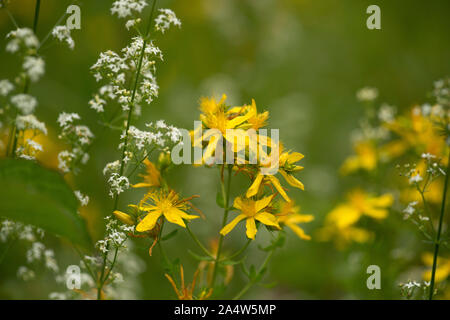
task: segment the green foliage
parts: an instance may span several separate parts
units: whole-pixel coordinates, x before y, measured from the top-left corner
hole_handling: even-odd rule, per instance
[[[0,215],[28,224],[31,224],[47,231],[65,238],[76,244],[89,248],[91,244],[90,238],[83,220],[79,217],[77,210],[79,203],[70,187],[66,183],[61,175],[54,171],[49,170],[32,161],[23,160],[1,159],[0,165]]]

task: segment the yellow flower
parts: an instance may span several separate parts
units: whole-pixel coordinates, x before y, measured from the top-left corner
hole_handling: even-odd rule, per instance
[[[304,157],[301,153],[288,151],[284,152],[281,143],[279,147],[273,150],[279,150],[278,165],[278,171],[291,186],[304,190],[304,185],[292,175],[293,173],[302,170],[304,167],[294,164],[299,161]],[[263,168],[260,169],[248,191],[247,189],[246,197],[249,198],[257,194],[260,189],[260,186],[266,184],[273,185],[285,200],[289,202],[290,199],[278,179],[274,175],[268,174],[264,175],[261,170],[269,166],[273,167],[273,161],[276,160],[276,156],[270,156],[271,160],[266,161],[262,164]]]
[[[153,229],[159,217],[162,215],[170,222],[181,226],[186,227],[183,219],[190,220],[198,218],[198,216],[190,215],[183,211],[188,208],[188,202],[191,198],[180,200],[178,195],[175,191],[171,190],[167,192],[162,190],[157,191],[148,192],[140,202],[137,208],[142,212],[147,212],[147,215],[140,221],[136,227],[137,232],[144,232]]]
[[[388,129],[398,135],[399,139],[392,141],[381,148],[381,152],[383,157],[390,159],[397,157],[412,149],[414,151],[419,155],[423,153],[429,153],[442,158],[446,161],[444,156],[446,149],[445,138],[444,140],[436,128],[432,117],[422,115],[422,110],[418,107],[414,107],[411,111],[408,117],[399,117],[393,122],[386,125]]]
[[[219,232],[223,235],[228,234],[239,222],[245,219],[246,221],[246,234],[249,239],[254,239],[257,232],[256,224],[255,220],[256,220],[266,225],[280,229],[280,227],[275,216],[267,211],[264,211],[270,204],[274,196],[269,196],[256,201],[239,197],[235,198],[233,206],[242,212],[228,224]]]
[[[152,162],[145,158],[144,163],[146,167],[146,174],[142,174],[140,175],[144,180],[143,182],[139,183],[133,185],[134,188],[151,187],[159,187],[161,184],[161,177],[160,173],[156,167]]]
[[[369,194],[357,188],[348,194],[348,201],[339,205],[329,213],[326,219],[326,223],[334,225],[339,228],[344,228],[354,224],[364,215],[368,216],[375,219],[382,219],[386,218],[389,212],[388,209],[393,203],[393,196],[390,194],[384,194],[378,197]]]
[[[193,145],[196,147],[203,147],[202,142],[207,141],[206,148],[201,162],[207,163],[210,158],[214,156],[217,148],[219,147],[223,150],[223,145],[218,144],[227,142],[235,153],[244,149],[248,146],[254,148],[253,139],[257,139],[261,136],[257,134],[252,136],[245,130],[252,129],[258,129],[264,126],[269,114],[268,112],[258,114],[255,101],[252,98],[252,104],[243,106],[229,107],[225,105],[226,95],[223,95],[219,102],[212,98],[202,98],[200,104],[202,126],[191,133],[191,138],[193,138]],[[204,129],[214,129],[203,133],[199,131]],[[259,146],[256,150],[249,150],[249,152],[258,153]],[[260,144],[264,144],[260,138]],[[219,139],[223,137],[226,140]]]
[[[449,277],[450,273],[450,259],[448,258],[438,257],[437,262],[437,266],[435,276],[435,281],[437,282],[441,282],[445,280]],[[432,267],[433,263],[433,254],[429,253],[424,253],[422,256],[422,260],[424,264],[430,267]],[[426,282],[431,280],[431,270],[430,270],[423,272],[423,278]]]
[[[185,287],[183,266],[180,265],[181,288],[179,289],[170,275],[164,274],[171,284],[179,300],[203,300],[207,299],[211,296],[213,288],[203,290],[200,294],[198,298],[194,297],[194,291],[199,271],[197,268],[193,278],[192,284]]]
[[[336,247],[340,249],[344,249],[350,242],[364,243],[372,239],[374,235],[373,233],[365,229],[353,226],[350,226],[342,228],[338,228],[335,226],[330,225],[326,225],[318,231],[316,236],[319,241],[327,241],[334,240]]]
[[[342,174],[346,175],[354,172],[360,169],[368,171],[375,169],[377,162],[377,156],[376,149],[372,141],[361,141],[354,145],[354,148],[356,155],[351,156],[345,160],[340,170]]]
[[[315,218],[311,215],[300,214],[300,207],[295,205],[294,201],[289,202],[280,202],[280,212],[276,214],[277,220],[280,225],[285,225],[291,229],[302,239],[306,240],[310,240],[311,238],[310,236],[305,234],[304,230],[297,225],[300,223],[306,223],[311,221]]]

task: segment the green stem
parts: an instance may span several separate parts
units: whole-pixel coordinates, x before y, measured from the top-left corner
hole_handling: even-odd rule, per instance
[[[222,196],[225,202],[224,205],[224,213],[222,223],[222,228],[226,225],[228,216],[229,208],[229,203],[230,191],[232,171],[232,165],[228,165],[228,176],[227,185],[225,188],[224,181],[221,179]],[[220,233],[216,258],[215,259],[212,278],[211,281],[211,287],[214,288],[215,283],[217,275],[223,241],[224,236]]]
[[[189,228],[189,224],[186,224],[186,229],[194,241],[204,253],[208,256],[212,258],[214,258],[214,257],[206,248]]]
[[[256,281],[252,279],[247,284],[233,299],[233,300],[237,300],[241,298],[256,282]],[[258,275],[262,273],[265,269],[266,268],[268,263],[273,255],[273,254],[275,250],[271,250],[268,254],[266,258],[258,271]]]
[[[238,256],[245,251],[252,241],[253,240],[249,239],[248,240],[244,246],[239,250],[238,251],[227,258],[229,260],[233,259],[233,258]]]
[[[125,142],[122,150],[120,171],[120,175],[122,176],[124,171],[124,160],[128,145],[128,133],[130,126],[134,105],[140,75],[144,56],[150,30],[152,24],[153,16],[155,10],[156,0],[154,0],[149,18],[146,34],[145,38],[143,40],[143,44],[142,49],[140,54],[138,66],[136,72],[136,76],[133,88],[132,95],[130,102],[130,107],[128,111],[128,115],[127,119],[125,135]],[[100,300],[101,296],[101,292],[103,285],[105,281],[101,281],[105,271],[107,256],[107,251],[104,255],[103,264],[97,295],[97,299]],[[113,212],[118,208],[119,195],[117,194],[114,201],[114,205]],[[118,247],[116,247],[115,252],[115,257],[118,251]],[[112,269],[111,268],[108,274],[108,276]]]
[[[435,279],[436,270],[437,266],[437,262],[439,250],[442,227],[445,210],[446,200],[447,191],[450,172],[450,149],[449,154],[446,173],[445,176],[445,181],[443,190],[442,201],[439,220],[437,233],[436,235],[434,253],[432,271],[430,285],[429,300],[433,299]]]

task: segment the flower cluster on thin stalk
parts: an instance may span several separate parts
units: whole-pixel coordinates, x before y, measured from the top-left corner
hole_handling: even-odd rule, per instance
[[[147,163],[154,150],[167,155],[173,146],[180,142],[181,134],[178,128],[167,124],[162,120],[152,123],[145,124],[145,128],[139,128],[134,122],[141,114],[141,109],[151,104],[158,95],[159,89],[156,78],[156,66],[158,61],[163,61],[163,53],[155,44],[153,38],[153,31],[165,31],[171,25],[181,26],[180,22],[172,11],[168,9],[159,9],[160,15],[154,18],[156,1],[136,0],[117,0],[112,3],[111,14],[126,19],[126,28],[135,33],[131,40],[130,44],[118,52],[110,50],[101,53],[98,59],[91,68],[92,75],[100,85],[98,90],[89,102],[89,107],[99,114],[100,124],[104,127],[121,132],[118,147],[120,154],[119,158],[106,164],[103,171],[109,188],[109,194],[114,200],[114,212],[118,212],[119,206],[119,196],[132,186],[131,181],[138,170]],[[99,254],[95,259],[96,263],[89,265],[93,272],[98,299],[110,297],[112,288],[110,284],[114,277],[114,269],[131,244],[127,238],[135,233],[134,225],[124,224],[109,214],[105,219],[106,223],[105,236],[95,244]],[[148,7],[151,16],[148,20],[142,17],[144,10]]]

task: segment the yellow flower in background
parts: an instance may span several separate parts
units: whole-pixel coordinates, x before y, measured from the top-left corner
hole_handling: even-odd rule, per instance
[[[352,191],[348,194],[346,202],[340,204],[329,213],[326,218],[324,227],[319,230],[316,237],[321,241],[325,241],[334,240],[337,246],[342,249],[351,242],[365,243],[373,238],[373,233],[365,229],[354,226],[363,215],[379,220],[386,218],[389,212],[388,210],[392,205],[394,200],[392,194],[384,194],[378,197],[367,193],[361,189],[357,189]]]
[[[209,298],[212,294],[212,287],[208,290],[202,290],[199,296],[197,297],[194,296],[194,291],[197,279],[199,272],[198,268],[194,274],[192,283],[186,287],[184,279],[184,272],[183,267],[184,266],[180,265],[180,276],[181,286],[179,290],[176,284],[172,277],[168,274],[165,274],[166,278],[168,279],[172,286],[179,300],[204,300]]]
[[[384,194],[378,197],[371,195],[360,189],[357,189],[350,192],[347,197],[347,202],[340,204],[327,215],[326,222],[328,224],[334,225],[338,228],[344,228],[356,223],[363,215],[365,215],[375,219],[382,219],[386,218],[389,212],[388,209],[392,204],[394,199],[391,194]]]
[[[297,152],[283,151],[283,147],[280,143],[279,149],[278,166],[278,170],[291,187],[292,186],[304,190],[304,186],[303,183],[296,179],[293,174],[304,169],[302,166],[296,165],[296,162],[300,161],[304,157],[301,153]],[[253,182],[247,191],[246,196],[248,198],[254,196],[259,192],[261,185],[267,184],[272,185],[288,203],[290,199],[281,184],[278,178],[273,175],[269,174],[264,175],[260,169]],[[265,161],[273,166],[273,162],[276,158],[276,154],[271,160]]]
[[[143,178],[144,181],[140,183],[135,184],[131,187],[137,188],[148,187],[157,187],[161,186],[161,175],[159,171],[153,163],[147,159],[145,159],[144,162],[146,168],[146,172],[147,173],[139,175]]]
[[[353,242],[360,243],[364,243],[369,241],[375,237],[373,233],[365,229],[358,227],[353,226],[349,226],[344,228],[337,228],[331,225],[326,225],[317,232],[316,238],[320,241],[334,241],[337,248],[342,249],[346,248],[349,244]]]
[[[280,229],[277,219],[274,215],[264,210],[269,206],[274,196],[269,196],[256,201],[239,197],[235,198],[234,202],[233,207],[241,211],[241,213],[228,224],[220,231],[220,234],[225,235],[229,233],[239,222],[245,219],[246,221],[246,234],[249,239],[254,239],[257,232],[256,224],[256,220],[268,226],[274,227]]]
[[[419,107],[414,107],[408,117],[399,117],[393,122],[386,124],[387,128],[396,134],[400,138],[383,146],[380,151],[382,158],[391,159],[402,155],[407,151],[413,149],[419,156],[423,153],[429,153],[442,158],[446,161],[445,157],[443,157],[446,149],[445,141],[436,128],[432,116],[425,116]],[[434,113],[431,110],[431,115]]]
[[[182,219],[189,220],[200,218],[195,215],[190,215],[183,211],[188,209],[188,200],[193,198],[181,199],[180,201],[178,194],[172,190],[168,191],[158,190],[159,191],[148,192],[140,202],[138,206],[133,206],[143,212],[147,212],[147,215],[140,221],[136,227],[136,231],[143,232],[150,230],[154,228],[159,217],[163,215],[169,222],[185,227],[187,227]]]
[[[344,162],[340,170],[341,174],[347,175],[356,171],[361,170],[371,171],[375,169],[377,164],[377,153],[376,148],[373,142],[369,141],[358,141],[354,146],[354,150],[356,154],[347,158]]]
[[[450,273],[450,258],[448,258],[438,257],[437,262],[437,264],[435,276],[435,281],[437,282],[441,282],[445,280],[449,277]],[[433,263],[433,254],[428,252],[422,255],[422,260],[425,265],[429,267],[432,267]],[[428,270],[423,273],[423,278],[426,282],[431,280],[431,270]]]
[[[280,211],[276,214],[277,220],[280,225],[284,225],[288,227],[296,233],[299,238],[306,240],[310,240],[311,238],[310,236],[305,234],[304,230],[297,224],[310,222],[315,218],[311,215],[300,214],[300,207],[295,205],[294,201],[286,202],[280,201]]]

